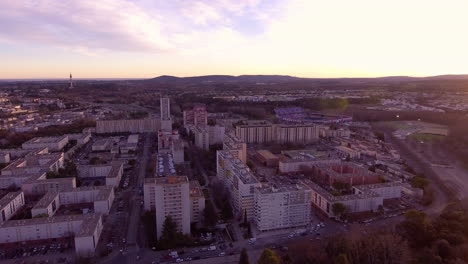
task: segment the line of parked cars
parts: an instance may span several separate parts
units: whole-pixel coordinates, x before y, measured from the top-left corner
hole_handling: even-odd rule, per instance
[[[43,255],[55,253],[61,253],[70,248],[71,248],[71,245],[66,243],[54,243],[54,244],[31,247],[24,247],[13,249],[0,251],[0,259],[15,259],[24,257],[28,257],[36,255]]]

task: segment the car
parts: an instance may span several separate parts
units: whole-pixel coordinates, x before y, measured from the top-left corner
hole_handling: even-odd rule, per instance
[[[185,257],[185,261],[191,261],[193,259],[191,257],[187,257],[186,259]]]
[[[181,258],[177,258],[176,261],[178,263],[185,261]]]
[[[221,256],[225,256],[225,252],[220,252],[218,256],[223,257]]]

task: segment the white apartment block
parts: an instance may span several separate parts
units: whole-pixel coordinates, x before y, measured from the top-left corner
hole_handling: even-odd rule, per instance
[[[225,135],[226,128],[224,126],[218,125],[214,125],[216,126],[208,126],[209,139],[210,145],[223,143],[223,142]]]
[[[224,138],[223,141],[223,149],[224,151],[228,151],[235,157],[246,163],[247,159],[247,144],[243,141],[241,140],[232,133],[226,133]]]
[[[25,203],[24,196],[23,192],[19,191],[15,192],[11,192],[4,195],[0,200],[0,225],[5,222],[9,220],[20,208],[24,206]]]
[[[7,244],[20,243],[26,241],[31,241],[56,239],[74,236],[76,254],[79,256],[89,257],[93,256],[103,228],[102,221],[102,216],[99,214],[88,214],[86,215],[74,215],[34,218],[21,220],[11,220],[0,224],[0,244]]]
[[[265,231],[284,228],[303,227],[309,225],[311,220],[311,207],[310,190],[306,185],[300,184],[295,185],[288,185],[277,188],[271,186],[258,188],[255,189],[255,194],[254,198],[255,202],[255,216],[254,221],[257,227],[261,231]]]
[[[0,151],[0,163],[9,163],[11,161],[11,157],[10,153],[6,152],[4,152]]]
[[[170,98],[168,97],[161,97],[160,100],[160,104],[161,120],[166,120],[170,119]]]
[[[63,153],[49,153],[45,154],[36,154],[28,155],[23,158],[18,159],[0,171],[2,176],[14,176],[26,174],[30,174],[42,172],[47,171],[58,171],[58,169],[63,167],[64,161],[64,157]]]
[[[313,142],[319,140],[319,127],[316,125],[287,125],[282,124],[278,125],[275,125],[274,130],[275,128],[275,142],[280,143],[305,144]]]
[[[89,142],[91,138],[91,134],[89,133],[77,133],[75,134],[68,134],[64,135],[67,136],[69,140],[76,140],[78,146],[80,146],[84,145]]]
[[[247,165],[239,159],[235,158],[229,151],[217,151],[217,176],[225,185],[231,193],[231,203],[236,214],[242,215],[247,214],[247,219],[253,219],[254,213],[254,188],[262,186],[261,184],[250,171]]]
[[[193,223],[200,222],[202,219],[203,211],[205,207],[205,198],[202,190],[200,185],[199,185],[198,181],[189,181],[190,195],[190,222]],[[157,178],[149,178],[145,180],[144,189],[144,209],[147,211],[156,210],[156,199],[155,201],[156,193],[156,182]]]
[[[206,110],[206,106],[202,104],[197,104],[190,110],[184,110],[183,113],[183,121],[184,127],[193,126],[207,126],[208,116],[208,114]]]
[[[115,198],[114,189],[112,186],[91,186],[89,187],[81,187],[59,192],[50,192],[44,195],[42,199],[38,201],[31,211],[33,217],[39,215],[45,214],[49,217],[54,215],[61,205],[66,205],[88,203],[93,203],[94,213],[108,214]]]
[[[155,204],[156,218],[157,238],[160,239],[163,229],[163,225],[167,216],[171,216],[173,221],[176,223],[178,230],[184,234],[190,234],[190,225],[191,221],[190,217],[191,211],[190,192],[189,183],[187,177],[181,176],[169,176],[171,177],[156,178],[155,189]]]
[[[201,187],[198,181],[194,180],[196,181],[190,181],[189,186],[190,186],[191,214],[191,222],[194,223],[198,223],[202,221],[203,217],[203,212],[205,208],[205,198]]]
[[[120,183],[123,173],[123,161],[113,161],[109,164],[87,165],[79,165],[78,168],[80,178],[94,178],[105,177],[106,181],[106,185],[111,186],[118,187]]]
[[[170,111],[170,98],[166,97],[161,97],[160,100],[161,121],[161,130],[166,131],[172,131],[172,121]]]
[[[320,126],[313,124],[273,124],[267,121],[261,120],[248,120],[239,125],[236,126],[235,135],[241,140],[247,143],[251,143],[262,144],[271,142],[280,143],[305,144],[313,142],[318,140],[320,136]]]
[[[28,179],[21,183],[21,188],[25,195],[42,195],[48,192],[53,191],[57,192],[71,189],[76,187],[76,178],[72,177],[73,178],[57,178],[47,179],[46,174],[42,173],[43,174],[37,174],[33,176],[28,178]]]
[[[51,137],[37,137],[30,140],[22,144],[22,148],[25,149],[30,150],[43,148],[47,148],[51,151],[61,151],[67,144],[69,140],[68,136],[64,135],[65,136]]]
[[[329,217],[336,217],[332,210],[333,203],[340,203],[346,206],[349,213],[353,213],[371,211],[376,211],[382,205],[384,200],[387,199],[397,198],[401,197],[401,193],[403,188],[403,184],[396,182],[392,182],[377,184],[373,184],[353,186],[353,190],[354,194],[337,196],[333,195],[326,190],[315,183],[308,181],[303,181],[311,190],[312,205],[317,208]]]
[[[96,121],[96,133],[100,134],[107,133],[146,133],[157,132],[161,127],[161,121],[158,119],[138,119],[136,120],[100,120]]]
[[[235,132],[235,136],[244,142],[249,143],[266,143],[274,141],[274,129],[272,123],[264,120],[249,120],[244,122],[244,124],[236,126]]]
[[[195,144],[198,148],[208,151],[209,149],[210,143],[209,132],[207,128],[206,127],[196,126],[191,129],[191,130],[194,134]]]

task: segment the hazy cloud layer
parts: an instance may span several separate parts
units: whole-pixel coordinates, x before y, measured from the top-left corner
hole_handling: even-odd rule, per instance
[[[0,38],[9,41],[15,41],[51,45],[68,48],[81,52],[95,53],[100,50],[141,51],[159,52],[183,48],[192,40],[209,32],[217,34],[229,30],[242,32],[242,28],[236,28],[235,20],[244,15],[260,4],[260,0],[241,0],[187,1],[176,0],[172,1],[92,0],[26,0],[22,1],[12,0],[4,0],[0,9]]]

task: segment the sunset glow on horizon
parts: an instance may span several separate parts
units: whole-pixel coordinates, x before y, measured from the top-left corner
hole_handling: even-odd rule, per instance
[[[364,0],[343,1],[339,0],[196,0],[192,1],[136,0],[3,0],[0,12],[0,79],[39,78],[67,78],[71,71],[75,78],[150,78],[162,75],[187,76],[222,74],[231,75],[254,74],[276,74],[303,77],[340,77],[421,76],[468,73],[468,36],[465,32],[468,27],[468,0],[402,0],[386,1]]]

